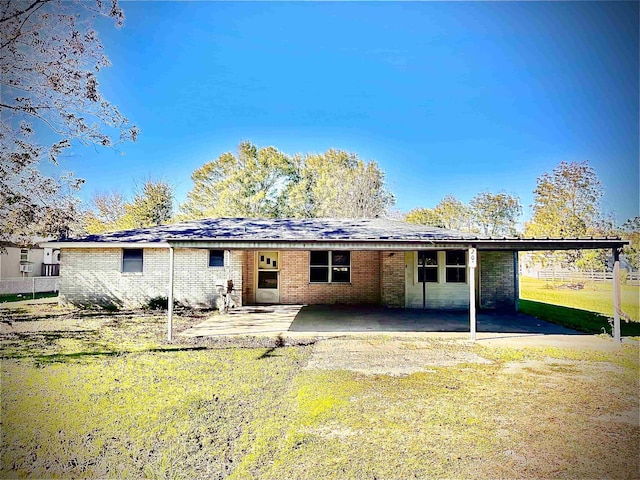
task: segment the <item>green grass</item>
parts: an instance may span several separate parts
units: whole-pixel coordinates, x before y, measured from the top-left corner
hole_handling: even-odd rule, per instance
[[[562,282],[549,282],[527,277],[520,277],[520,297],[524,299],[598,313],[611,317],[613,316],[613,288],[611,283],[603,282],[592,282],[584,284],[584,288],[579,291],[561,287],[566,284]],[[621,309],[635,321],[640,321],[640,286],[621,285]]]
[[[428,366],[425,371],[406,376],[369,375],[343,370],[314,370],[305,368],[314,345],[285,346],[276,341],[225,338],[195,342],[164,343],[164,315],[119,312],[114,314],[58,309],[47,305],[13,313],[1,336],[2,425],[0,477],[65,478],[228,478],[236,479],[499,478],[638,478],[637,444],[640,439],[638,425],[626,421],[629,412],[638,412],[638,346],[625,345],[611,351],[585,351],[569,349],[511,349],[435,340],[421,347],[441,350],[448,355],[468,350],[491,360],[490,364],[463,364],[453,367]],[[177,316],[175,324],[178,331],[200,319]],[[388,339],[380,336],[371,345],[383,352]]]
[[[0,303],[14,302],[18,301],[29,300],[34,299],[33,295],[29,293],[22,294],[12,294],[0,295]],[[35,293],[35,299],[45,298],[51,298],[59,296],[57,292],[43,292],[41,293]]]

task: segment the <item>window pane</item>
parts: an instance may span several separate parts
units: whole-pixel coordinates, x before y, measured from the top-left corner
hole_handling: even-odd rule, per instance
[[[458,251],[446,251],[446,265],[462,265],[462,266],[466,265],[465,260],[465,250],[460,250]]]
[[[431,283],[438,283],[438,269],[431,267],[418,267],[418,282],[420,283],[424,282]]]
[[[423,260],[425,265],[431,265],[436,266],[438,265],[437,258],[437,251],[418,251],[418,264],[421,265],[423,264]]]
[[[278,282],[277,278],[278,272],[272,271],[258,271],[258,288],[263,289],[278,289]]]
[[[350,283],[350,267],[332,267],[332,283]]]
[[[122,272],[143,272],[143,249],[123,249],[123,263]]]
[[[329,271],[328,267],[310,267],[310,282],[315,283],[324,283],[328,282],[328,271]]]
[[[332,265],[349,266],[350,264],[350,251],[333,251],[332,254]]]
[[[328,259],[330,258],[328,256],[329,252],[327,251],[310,251],[310,265],[327,266],[329,265]]]
[[[214,267],[223,267],[224,265],[224,251],[222,250],[209,250],[209,266]]]
[[[446,279],[447,283],[466,283],[466,269],[457,267],[446,267]]]

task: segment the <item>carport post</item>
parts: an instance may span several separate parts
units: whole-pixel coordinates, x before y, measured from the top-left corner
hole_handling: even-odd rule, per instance
[[[168,300],[167,335],[168,341],[172,341],[172,324],[173,308],[174,300],[173,295],[174,273],[174,249],[171,245],[169,248],[169,277]]]
[[[621,342],[620,312],[621,308],[620,301],[620,263],[619,258],[620,252],[619,248],[614,247],[613,249],[613,293],[614,297],[613,301],[614,311],[614,315],[613,336],[615,342]]]
[[[469,277],[468,281],[469,287],[469,307],[470,329],[470,335],[471,341],[476,341],[476,316],[475,293],[475,270],[477,263],[477,250],[474,248],[469,248],[468,253]]]

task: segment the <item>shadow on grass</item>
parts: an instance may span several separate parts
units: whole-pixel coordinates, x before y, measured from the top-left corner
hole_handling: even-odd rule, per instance
[[[41,354],[31,353],[33,354],[23,354],[3,356],[0,358],[5,359],[20,359],[29,358],[34,360],[39,364],[68,363],[86,358],[109,357],[126,355],[131,354],[158,353],[168,353],[188,351],[194,351],[207,350],[207,347],[200,346],[190,347],[173,347],[169,346],[165,348],[153,348],[137,350],[104,350],[86,351],[67,353]]]
[[[519,308],[520,312],[544,320],[587,333],[596,334],[606,333],[612,335],[612,328],[609,322],[610,318],[606,315],[595,312],[550,304],[528,300],[521,299],[519,302]],[[640,336],[640,323],[636,322],[627,322],[621,319],[621,336]]]

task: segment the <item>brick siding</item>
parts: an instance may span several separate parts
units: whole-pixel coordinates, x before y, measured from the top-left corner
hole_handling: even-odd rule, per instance
[[[515,290],[514,261],[513,252],[509,251],[480,251],[479,256],[480,280],[480,307],[489,309],[512,310],[515,308]]]
[[[393,307],[405,307],[405,253],[400,251],[390,252],[381,252],[380,279],[381,302],[384,306]]]
[[[122,273],[122,248],[105,248],[103,249],[63,249],[61,256],[60,279],[60,301],[83,305],[114,305],[120,307],[140,307],[147,303],[151,298],[168,296],[169,267],[169,250],[165,248],[144,248],[143,259],[143,273]],[[188,249],[176,248],[174,259],[174,297],[177,302],[196,307],[215,307],[218,295],[216,284],[226,284],[227,274],[233,280],[236,291],[234,298],[237,305],[242,305],[242,273],[243,251],[225,252],[225,267],[208,267],[208,249]]]

